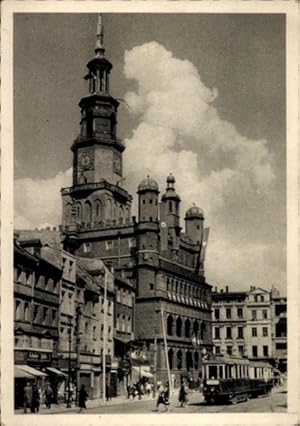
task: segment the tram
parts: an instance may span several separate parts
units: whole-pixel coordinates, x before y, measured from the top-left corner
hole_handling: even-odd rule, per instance
[[[202,366],[203,392],[204,399],[207,404],[225,402],[234,404],[261,395],[267,395],[271,392],[273,385],[273,367],[266,362],[258,361],[251,361],[245,358],[224,357],[220,356],[204,361]]]

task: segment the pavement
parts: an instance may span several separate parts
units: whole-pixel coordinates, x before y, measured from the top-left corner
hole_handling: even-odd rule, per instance
[[[101,407],[106,406],[104,407],[116,406],[126,404],[135,404],[140,402],[151,401],[155,401],[157,397],[149,396],[145,396],[141,399],[136,398],[134,399],[129,399],[125,396],[118,396],[113,398],[109,401],[103,401],[103,399],[98,399],[88,400],[86,404],[87,409]],[[79,409],[73,403],[71,407],[67,408],[65,403],[58,404],[52,404],[51,409],[45,408],[43,403],[40,408],[39,414],[54,414],[73,413],[78,413]],[[15,414],[24,414],[24,408],[14,410]]]
[[[204,399],[202,394],[198,391],[192,391],[189,395],[189,402],[188,406],[184,408],[184,412],[193,412],[197,413],[204,412],[208,413],[227,412],[284,412],[287,408],[287,395],[286,386],[273,388],[271,396],[266,397],[251,399],[249,401],[235,405],[228,404],[226,405],[214,405],[208,406],[203,403]],[[101,399],[87,400],[87,414],[106,414],[143,413],[156,411],[156,397],[146,396],[141,399],[135,398],[134,400],[119,396],[112,399],[111,401],[105,402]],[[74,406],[67,408],[65,403],[57,405],[52,405],[51,409],[47,409],[42,406],[40,410],[39,414],[75,414],[79,413],[79,408]],[[170,412],[182,412],[178,402],[178,389],[175,389],[170,399]],[[17,409],[14,414],[23,414],[23,409]],[[165,408],[161,406],[158,412],[165,412]],[[113,411],[110,407],[114,407]]]

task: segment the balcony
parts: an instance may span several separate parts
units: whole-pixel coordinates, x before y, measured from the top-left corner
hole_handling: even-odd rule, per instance
[[[75,185],[71,187],[63,188],[61,189],[61,193],[63,196],[66,195],[71,195],[75,194],[79,192],[92,192],[96,190],[108,189],[113,192],[117,194],[120,198],[127,200],[131,200],[132,198],[125,189],[124,189],[118,185],[111,184],[106,181],[107,180],[102,179],[101,181],[94,183],[87,183]]]

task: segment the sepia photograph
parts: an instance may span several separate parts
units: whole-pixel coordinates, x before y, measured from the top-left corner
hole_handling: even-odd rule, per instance
[[[290,348],[289,322],[298,298],[291,302],[289,286],[297,290],[296,275],[289,271],[298,255],[288,243],[298,227],[289,224],[296,207],[288,201],[297,175],[288,161],[290,156],[288,107],[291,84],[288,51],[288,19],[283,10],[224,12],[168,8],[114,8],[101,1],[90,10],[68,9],[48,9],[33,10],[16,9],[11,13],[12,67],[11,176],[13,212],[10,235],[11,267],[9,288],[11,304],[9,316],[11,415],[21,424],[43,421],[49,415],[60,415],[59,424],[72,423],[70,414],[83,421],[82,415],[150,415],[154,422],[176,415],[177,422],[186,422],[185,415],[230,414],[257,413],[287,416],[291,389],[288,380]],[[2,166],[7,155],[4,148]]]

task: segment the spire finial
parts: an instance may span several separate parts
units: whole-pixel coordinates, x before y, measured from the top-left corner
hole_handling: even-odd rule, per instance
[[[97,39],[96,44],[95,51],[98,56],[103,55],[105,50],[104,45],[103,39],[104,37],[104,28],[103,24],[102,15],[100,12],[98,15],[97,29],[97,33],[96,35]]]

